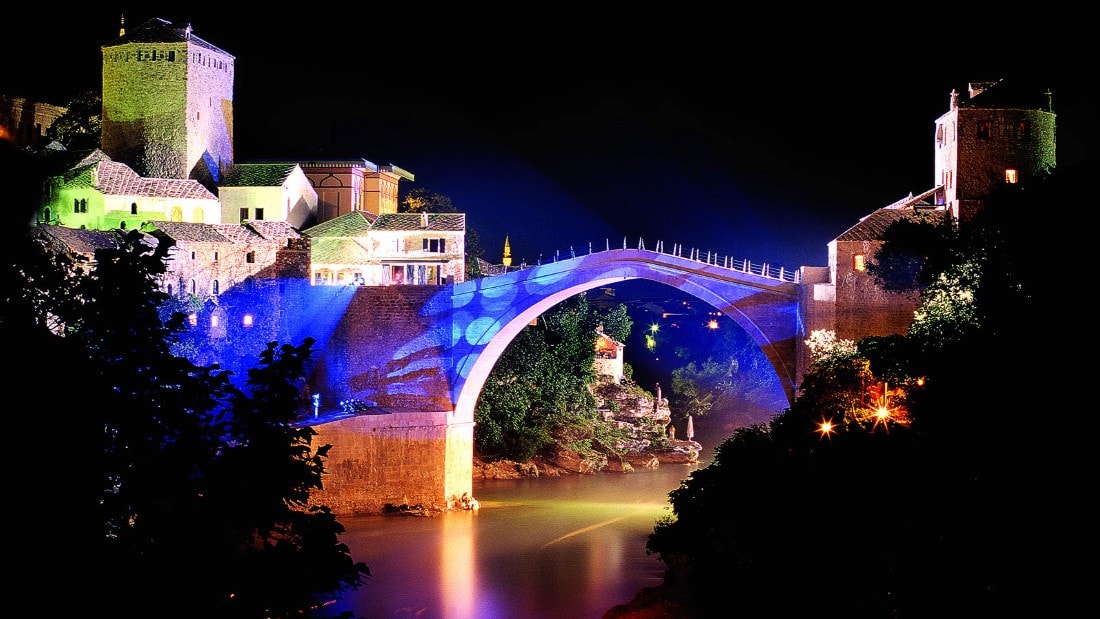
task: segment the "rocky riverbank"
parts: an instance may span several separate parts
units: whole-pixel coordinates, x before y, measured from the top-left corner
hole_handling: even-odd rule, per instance
[[[661,398],[659,384],[655,396],[629,381],[617,382],[602,379],[592,388],[602,420],[616,430],[616,438],[605,444],[590,434],[574,431],[574,436],[560,436],[553,453],[524,462],[508,460],[487,461],[474,457],[473,479],[514,479],[530,477],[602,473],[630,473],[640,468],[655,468],[663,464],[692,464],[698,460],[702,446],[694,440],[678,440],[670,430],[671,415],[667,399]],[[580,451],[568,446],[584,439],[592,447]]]

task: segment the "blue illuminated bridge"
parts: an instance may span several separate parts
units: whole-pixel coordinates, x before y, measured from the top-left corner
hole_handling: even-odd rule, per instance
[[[797,342],[805,336],[800,327],[798,272],[691,251],[686,256],[679,246],[666,252],[661,244],[650,250],[639,247],[604,249],[443,287],[314,287],[314,294],[326,294],[323,309],[314,312],[313,328],[331,324],[331,334],[317,337],[321,353],[310,386],[325,399],[326,411],[307,422],[319,432],[320,440],[335,445],[329,457],[324,501],[338,513],[376,513],[386,504],[455,505],[471,488],[474,411],[479,393],[496,362],[516,335],[536,318],[574,294],[637,278],[661,283],[694,296],[717,309],[745,330],[770,361],[790,402],[799,376]],[[355,414],[330,408],[333,403],[350,399],[370,403],[370,407]]]

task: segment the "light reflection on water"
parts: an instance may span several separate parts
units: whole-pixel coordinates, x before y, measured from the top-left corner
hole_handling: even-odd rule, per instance
[[[704,446],[699,465],[664,465],[654,470],[639,470],[630,474],[609,473],[513,480],[475,481],[473,490],[482,507],[478,512],[453,512],[432,517],[384,516],[341,518],[347,530],[341,537],[355,560],[364,561],[373,573],[364,586],[324,609],[320,616],[333,617],[345,610],[365,618],[526,619],[550,618],[599,619],[613,606],[625,603],[643,588],[659,585],[665,565],[645,551],[646,541],[656,521],[671,513],[667,495],[686,477],[709,461],[714,446],[697,436]]]

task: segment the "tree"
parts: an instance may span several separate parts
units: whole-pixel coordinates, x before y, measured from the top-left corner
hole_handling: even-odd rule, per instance
[[[952,260],[956,248],[957,236],[954,224],[949,218],[934,219],[919,214],[913,217],[902,218],[889,225],[883,234],[883,243],[867,266],[867,271],[884,290],[898,293],[919,292],[928,287]]]
[[[1044,178],[989,196],[986,211],[960,228],[955,253],[928,273],[918,317],[905,336],[848,342],[817,332],[808,341],[815,358],[791,407],[768,423],[739,429],[716,449],[713,463],[695,472],[670,494],[674,513],[657,524],[646,546],[669,567],[665,585],[680,591],[701,617],[723,607],[746,615],[867,617],[1068,613],[1073,601],[1049,596],[1068,576],[1051,573],[1063,564],[1054,551],[1081,538],[1073,526],[1073,498],[1051,487],[1051,481],[1073,475],[1077,450],[1054,428],[1036,429],[1056,377],[1049,367],[1049,342],[1033,331],[1048,284],[1043,272],[1028,260],[1039,229],[1028,213],[1054,210],[1084,194],[1084,183],[1050,184]],[[907,423],[876,423],[865,400],[868,393],[882,398],[887,380],[904,385]],[[1015,531],[1010,544],[998,531]]]
[[[508,346],[487,379],[475,409],[475,452],[487,460],[505,459],[525,461],[544,453],[557,442],[556,435],[565,434],[564,429],[580,427],[591,433],[596,420],[595,401],[590,388],[596,379],[594,369],[596,329],[600,323],[622,313],[617,309],[604,313],[590,307],[584,295],[575,295],[541,316],[536,326],[525,327]]]
[[[66,111],[47,128],[45,134],[47,138],[58,141],[71,150],[88,150],[99,148],[101,136],[101,125],[102,99],[99,93],[94,91],[86,91],[76,96],[68,103]]]
[[[418,187],[409,190],[399,205],[399,212],[418,213],[453,213],[458,212],[451,198],[445,195],[433,192],[426,188]]]
[[[72,514],[76,508],[89,515],[87,528],[67,537],[66,551],[83,558],[84,593],[73,612],[108,609],[115,617],[136,617],[170,611],[183,616],[234,617],[287,617],[299,615],[345,589],[357,587],[369,572],[364,564],[353,561],[336,537],[343,529],[325,506],[306,506],[310,488],[319,488],[327,446],[311,447],[312,430],[291,427],[301,369],[312,343],[278,349],[272,343],[249,378],[249,393],[231,387],[226,373],[171,355],[171,344],[183,318],[178,314],[166,323],[158,313],[165,297],[155,282],[165,269],[166,243],[150,248],[137,230],[118,234],[116,247],[97,250],[93,268],[49,275],[49,268],[65,268],[65,262],[44,262],[36,236],[22,246],[29,251],[5,264],[5,284],[18,284],[20,292],[4,291],[14,299],[31,299],[0,310],[0,336],[32,344],[25,363],[32,369],[12,373],[22,387],[34,393],[33,408],[44,420],[65,420],[53,428],[51,448],[72,459],[65,482],[49,489],[65,498],[46,497],[39,506],[50,513]],[[43,286],[70,280],[66,288],[51,291]]]

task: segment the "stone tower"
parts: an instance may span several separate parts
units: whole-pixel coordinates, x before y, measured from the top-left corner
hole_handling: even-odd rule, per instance
[[[985,197],[998,185],[1004,183],[1018,183],[1053,169],[1056,161],[1055,116],[1052,110],[1052,95],[1048,89],[1024,82],[1000,81],[994,82],[970,82],[967,100],[961,101],[957,90],[950,94],[949,111],[935,121],[935,185],[943,187],[943,203],[958,222],[964,222],[982,207]]]
[[[223,171],[233,163],[233,96],[235,57],[194,35],[189,24],[181,27],[154,17],[128,32],[122,27],[118,38],[102,46],[102,150],[116,161],[125,163],[144,177],[194,179],[214,191]]]

